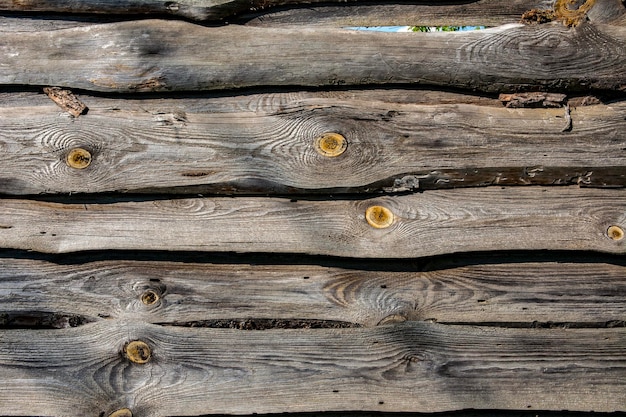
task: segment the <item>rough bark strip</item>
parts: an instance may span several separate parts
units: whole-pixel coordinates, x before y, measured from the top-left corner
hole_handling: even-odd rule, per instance
[[[0,84],[55,85],[62,87],[102,91],[131,92],[229,89],[258,86],[302,86],[396,84],[420,84],[462,88],[496,93],[522,89],[559,89],[573,92],[594,89],[624,91],[626,84],[626,28],[586,24],[570,29],[556,23],[536,26],[511,25],[474,32],[387,34],[332,29],[321,31],[310,29],[263,29],[251,27],[227,27],[210,28],[174,21],[145,20],[92,26],[47,32],[4,34],[0,46]]]
[[[149,416],[200,415],[210,413],[248,414],[252,413],[359,410],[436,412],[463,409],[528,409],[599,411],[623,410],[626,399],[626,332],[622,329],[567,330],[515,329],[484,329],[411,322],[400,325],[356,329],[272,330],[261,332],[242,332],[238,330],[175,328],[112,320],[70,329],[33,331],[23,330],[3,331],[0,347],[0,413],[11,415],[96,415],[127,407],[136,415]],[[142,340],[151,350],[151,361],[142,365],[130,363],[121,353],[125,344],[133,340]]]
[[[65,111],[71,114],[72,116],[77,117],[87,112],[88,107],[69,90],[65,90],[57,87],[44,87],[43,90],[46,95],[60,107]]]
[[[494,188],[430,191],[420,194],[355,201],[302,201],[266,198],[205,198],[98,204],[65,204],[16,199],[0,200],[0,224],[7,227],[0,230],[0,247],[56,253],[90,250],[143,250],[293,253],[370,258],[412,258],[457,252],[507,250],[588,250],[624,254],[626,239],[614,240],[607,235],[610,226],[626,229],[626,191],[565,188]],[[382,217],[366,217],[367,210],[380,205],[390,211]]]
[[[369,328],[383,322],[409,320],[419,321],[432,320],[441,323],[461,323],[531,326],[535,323],[569,323],[573,327],[591,326],[623,320],[626,315],[626,267],[602,263],[568,263],[542,262],[507,264],[475,265],[423,272],[371,271],[309,265],[282,265],[202,264],[163,262],[107,261],[67,265],[23,259],[2,258],[0,265],[0,328],[4,312],[12,312],[14,317],[42,316],[41,312],[48,312],[49,317],[81,317],[93,320],[115,318],[165,324],[236,319],[243,321],[250,319],[300,320],[356,323]]]
[[[605,105],[571,107],[571,132],[561,132],[567,123],[565,109],[505,109],[497,100],[416,90],[377,90],[336,92],[261,94],[227,97],[127,100],[80,96],[90,107],[89,114],[76,119],[62,115],[43,95],[0,94],[0,193],[10,194],[129,192],[138,193],[238,193],[287,194],[373,192],[397,192],[491,185],[558,185],[571,184],[593,187],[622,187],[626,185],[626,100]],[[333,159],[321,155],[315,147],[315,139],[327,131],[342,134],[349,144],[343,154]],[[77,147],[91,152],[89,167],[73,170],[67,163],[68,154]]]

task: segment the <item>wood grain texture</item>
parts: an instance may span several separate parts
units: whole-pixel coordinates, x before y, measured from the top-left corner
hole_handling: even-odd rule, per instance
[[[260,94],[226,97],[126,100],[79,95],[90,111],[76,119],[63,112],[43,94],[0,94],[0,193],[18,195],[49,193],[143,192],[194,193],[303,193],[390,192],[490,185],[532,185],[575,184],[594,187],[624,187],[626,183],[626,101],[571,109],[572,130],[564,133],[565,109],[507,109],[495,100],[440,94],[417,90],[378,90],[363,92],[339,92]],[[338,158],[329,158],[318,154],[314,140],[325,132],[338,132],[348,140],[348,149]],[[87,169],[75,170],[66,163],[67,154],[76,147],[89,150],[93,158]]]
[[[410,258],[465,251],[520,250],[590,250],[613,253],[624,253],[626,241],[607,238],[607,230],[612,224],[626,229],[626,190],[600,190],[569,188],[495,188],[430,191],[420,194],[355,201],[302,201],[266,198],[205,198],[95,204],[67,204],[15,199],[0,200],[0,247],[58,253],[88,250],[182,250],[299,253],[371,258]],[[371,227],[365,219],[366,208],[378,205],[390,209],[396,219],[390,227],[382,229]]]
[[[95,14],[108,17],[118,15],[167,15],[201,21],[214,20],[244,21],[252,19],[249,23],[255,25],[288,25],[344,26],[427,25],[439,26],[468,25],[496,26],[507,23],[517,23],[524,12],[533,9],[551,9],[554,1],[546,0],[482,0],[451,3],[439,1],[409,3],[382,1],[373,3],[352,1],[346,4],[339,1],[297,0],[195,0],[172,2],[141,0],[103,1],[95,0],[71,0],[52,1],[48,0],[26,1],[0,0],[0,10],[15,12],[37,12],[81,14]],[[624,7],[619,0],[600,0],[589,17],[593,21],[623,24]]]
[[[109,261],[64,265],[41,261],[0,258],[0,313],[28,316],[43,313],[84,317],[90,321],[112,318],[169,324],[228,319],[303,319],[354,323],[369,327],[390,321],[412,320],[417,321],[431,320],[441,323],[461,323],[514,325],[531,327],[534,323],[560,323],[572,327],[593,327],[621,321],[626,317],[626,267],[602,263],[526,263],[475,265],[421,272],[370,271],[309,265],[265,265],[173,263],[167,262]],[[141,301],[148,292],[156,295],[152,304]]]
[[[236,19],[238,15],[254,12],[269,13],[272,17],[272,8],[278,6],[291,7],[287,10],[311,10],[313,4],[325,3],[314,9],[318,14],[323,13],[327,5],[341,1],[315,0],[186,0],[168,2],[153,0],[119,0],[115,1],[93,0],[32,0],[26,1],[0,0],[0,10],[18,12],[90,13],[127,15],[132,14],[172,15],[194,20],[222,20],[226,18]],[[545,0],[485,0],[462,3],[452,6],[446,2],[434,0],[410,5],[398,5],[388,1],[381,1],[378,7],[385,18],[401,19],[407,17],[400,14],[401,10],[407,12],[417,20],[411,24],[430,24],[433,15],[441,19],[445,16],[453,15],[464,24],[475,24],[482,16],[483,25],[496,25],[505,22],[516,22],[524,11],[534,8],[550,8],[550,2]],[[355,2],[344,9],[355,12],[355,18],[360,24],[371,23],[371,20],[358,20],[361,14],[371,14],[367,7]],[[319,15],[306,22],[315,24],[317,18],[325,19]],[[449,20],[441,24],[449,25],[460,24]],[[342,10],[341,6],[332,10]],[[399,20],[390,24],[400,24]],[[367,10],[360,14],[361,9]]]
[[[251,332],[231,330],[163,327],[124,321],[109,321],[69,329],[33,332],[21,330],[3,331],[0,347],[0,413],[7,415],[46,415],[66,416],[107,414],[116,409],[126,407],[141,416],[160,416],[314,411],[371,410],[432,412],[462,409],[525,409],[606,411],[623,410],[626,403],[626,331],[622,329],[551,330],[475,328],[411,322],[399,325],[363,329],[275,330]],[[152,359],[145,365],[130,364],[121,354],[124,344],[132,340],[142,340],[152,348]]]
[[[329,3],[322,5],[313,4],[308,7],[295,7],[244,14],[241,18],[251,17],[245,24],[255,26],[265,26],[269,27],[303,25],[320,27],[385,26],[405,25],[410,26],[483,26],[490,27],[519,22],[522,15],[529,10],[551,10],[555,2],[551,0],[538,0],[534,1],[522,0],[479,0],[477,1],[463,1],[443,3],[419,2],[412,4],[408,2],[369,2],[364,4],[352,2],[340,5]],[[624,26],[626,22],[626,10],[620,0],[597,0],[586,18],[595,23],[606,23]],[[572,8],[583,3],[573,3]]]
[[[322,5],[313,4],[309,7],[289,8],[274,11],[270,9],[262,12],[244,14],[242,17],[251,16],[245,25],[273,27],[280,26],[302,25],[324,27],[381,26],[484,26],[491,27],[511,23],[518,23],[523,13],[532,9],[551,9],[553,1],[547,0],[515,0],[511,1],[501,0],[480,0],[465,2],[452,2],[437,5],[420,2],[415,4],[401,3],[397,4],[384,2],[360,4],[350,3],[339,5],[328,4]]]
[[[131,92],[229,89],[258,86],[300,86],[398,84],[417,84],[463,88],[491,92],[503,92],[519,89],[559,89],[573,92],[600,89],[623,91],[626,81],[626,27],[584,24],[570,30],[559,23],[530,26],[515,24],[473,32],[424,33],[368,33],[338,29],[316,30],[311,28],[275,29],[248,27],[205,27],[177,21],[143,20],[44,32],[3,34],[0,44],[0,84],[45,85],[101,91]]]

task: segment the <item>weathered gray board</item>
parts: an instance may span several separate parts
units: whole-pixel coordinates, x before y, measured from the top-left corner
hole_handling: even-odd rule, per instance
[[[16,93],[0,94],[0,193],[12,194],[124,192],[227,193],[302,193],[393,192],[482,185],[573,185],[622,188],[626,183],[626,101],[588,106],[570,106],[571,130],[565,108],[506,109],[498,100],[420,90],[376,90],[315,93],[310,92],[159,99],[110,99],[78,94],[90,111],[76,119],[63,111],[42,93],[20,94]],[[347,150],[338,157],[321,156],[314,145],[317,137],[326,132],[340,132],[348,142]],[[74,148],[90,150],[92,162],[86,169],[72,169],[66,163],[67,154]]]
[[[340,410],[442,411],[466,408],[541,409],[569,409],[603,411],[621,410],[626,402],[626,361],[624,357],[625,329],[511,329],[445,325],[422,322],[413,322],[370,328],[245,331],[228,329],[194,328],[152,325],[130,320],[111,320],[67,329],[3,331],[0,347],[1,384],[0,389],[0,411],[8,415],[41,414],[64,416],[107,414],[119,408],[130,407],[137,416],[199,415],[209,413],[248,414],[252,413]],[[130,363],[121,353],[125,344],[134,340],[144,340],[152,350],[152,359],[146,364]]]
[[[372,20],[360,20],[364,11],[369,15],[372,5],[354,2],[358,7],[331,8],[327,6],[334,1],[323,0],[191,0],[172,2],[166,2],[158,0],[120,0],[116,1],[92,0],[50,0],[28,1],[0,0],[0,10],[19,12],[89,13],[114,15],[118,14],[171,15],[196,20],[220,20],[263,11],[273,17],[272,8],[278,6],[306,6],[301,8],[286,9],[292,11],[315,10],[319,15],[304,21],[307,25],[315,24],[324,19],[321,15],[327,8],[335,12],[343,9],[357,11],[350,22],[360,25],[371,24]],[[443,2],[437,7],[421,3],[400,5],[389,2],[374,6],[381,12],[375,23],[380,25],[387,18],[395,25],[399,24],[401,19],[407,19],[407,24],[431,24],[433,17],[440,19],[447,14],[449,19],[440,24],[490,24],[517,21],[524,12],[531,9],[549,7],[549,0],[483,0],[463,5],[450,5]],[[468,21],[460,19],[477,19],[482,16],[482,21],[472,20]],[[316,3],[326,4],[316,7]]]
[[[106,92],[192,91],[264,86],[328,86],[386,84],[422,84],[478,90],[492,93],[520,89],[556,89],[578,91],[597,89],[623,91],[626,84],[626,27],[588,23],[569,29],[559,22],[530,26],[514,24],[474,32],[420,33],[369,33],[340,29],[315,30],[304,27],[286,29],[239,26],[205,27],[178,21],[140,20],[42,32],[7,32],[0,39],[0,84],[49,85]]]
[[[348,4],[341,0],[191,0],[172,2],[153,0],[118,0],[114,1],[92,0],[38,0],[34,1],[0,0],[0,10],[15,12],[44,12],[82,14],[95,14],[101,17],[132,14],[141,15],[168,15],[202,21],[222,21],[249,22],[254,25],[279,25],[336,26],[434,25],[438,26],[465,25],[496,26],[507,23],[518,23],[522,14],[530,10],[545,10],[553,7],[554,1],[548,0],[483,0],[459,2],[434,1],[426,2],[421,1],[396,3],[384,0],[379,2],[352,1]],[[596,22],[624,22],[625,14],[619,0],[598,0],[588,15],[589,20]],[[569,9],[574,9],[583,2],[573,3]],[[288,8],[275,9],[279,6],[292,6]]]
[[[0,10],[13,10],[0,18],[0,84],[13,84],[0,92],[0,355],[0,415],[117,416],[175,416],[357,410],[430,412],[468,409],[626,411],[626,242],[617,228],[626,229],[626,109],[622,94],[626,85],[625,8],[621,0],[598,0],[576,28],[557,22],[521,27],[518,16],[528,8],[551,8],[551,1],[403,2],[399,4],[250,2],[50,1],[0,1]],[[388,24],[514,24],[468,34],[375,34],[313,28],[377,22]],[[495,97],[415,89],[422,84],[495,93],[540,88],[569,95],[559,108],[507,109]],[[55,85],[94,91],[73,90],[90,111],[73,118],[36,90]],[[165,20],[125,21],[130,13],[161,14],[203,20],[227,19],[244,23],[258,12],[248,8],[269,7],[246,26],[215,27]],[[339,132],[349,142],[345,153],[333,158],[320,155],[313,145],[320,133]],[[388,228],[374,228],[366,221],[365,211],[376,204],[390,209],[395,218]],[[137,339],[146,343],[152,354],[146,364],[133,363],[124,346]],[[66,158],[77,147],[92,153],[85,169],[72,169]],[[196,193],[273,194],[227,198]],[[41,20],[40,10],[61,12]],[[296,7],[287,10],[270,7],[287,3]],[[259,87],[253,92],[231,87]]]
[[[557,262],[511,262],[500,264],[470,264],[412,270],[409,262],[397,263],[402,270],[363,270],[362,263],[349,267],[305,265],[266,265],[133,261],[124,260],[63,264],[39,260],[0,258],[0,291],[10,308],[4,319],[6,327],[24,327],[28,324],[62,328],[77,323],[88,323],[114,319],[135,320],[156,324],[214,326],[230,321],[279,320],[323,321],[368,327],[402,321],[432,321],[444,324],[465,324],[507,327],[563,327],[567,328],[621,326],[626,316],[626,266],[600,262],[574,262],[570,259]]]
[[[606,190],[568,188],[520,188],[492,187],[490,188],[431,191],[420,194],[360,200],[301,201],[282,198],[195,198],[96,204],[88,203],[67,204],[17,199],[0,200],[0,247],[54,253],[93,250],[178,250],[299,253],[347,257],[380,258],[410,258],[458,252],[506,250],[582,250],[624,254],[626,250],[626,239],[615,240],[606,235],[612,225],[626,230],[626,189]],[[380,205],[392,211],[387,228],[373,228],[366,220],[366,210]]]

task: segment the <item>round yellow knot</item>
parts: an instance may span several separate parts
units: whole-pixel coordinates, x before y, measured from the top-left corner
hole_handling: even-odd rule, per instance
[[[148,305],[152,305],[156,303],[160,298],[160,296],[158,292],[154,290],[149,289],[144,292],[141,296],[141,300],[143,304]]]
[[[607,232],[607,236],[611,239],[615,241],[621,241],[624,237],[625,232],[622,228],[616,225],[613,225],[608,228]]]
[[[66,164],[72,168],[78,169],[82,169],[86,168],[90,165],[92,158],[91,153],[85,149],[79,148],[73,148],[68,154],[66,158]]]
[[[124,347],[124,352],[126,356],[131,362],[139,364],[145,364],[150,360],[151,356],[151,351],[149,346],[145,342],[141,341],[131,341]]]
[[[392,212],[387,208],[382,206],[370,206],[366,211],[365,218],[369,225],[375,228],[386,228],[392,225],[394,221],[394,216]]]
[[[323,134],[316,138],[315,145],[318,152],[320,154],[327,157],[336,157],[344,153],[347,148],[347,140],[341,135],[337,133],[329,132]]]

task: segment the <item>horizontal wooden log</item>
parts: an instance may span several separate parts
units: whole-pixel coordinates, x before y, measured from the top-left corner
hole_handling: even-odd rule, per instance
[[[610,226],[626,229],[626,190],[601,190],[569,188],[504,188],[495,188],[430,191],[420,194],[355,201],[302,201],[266,198],[206,198],[89,204],[67,204],[15,199],[0,200],[0,247],[58,253],[88,250],[180,250],[299,253],[351,257],[380,258],[410,258],[467,251],[520,250],[590,250],[613,253],[624,253],[626,239],[619,239],[619,231],[608,232]]]
[[[259,13],[249,12],[241,17],[251,16],[246,25],[267,27],[304,25],[322,27],[327,26],[331,27],[414,26],[481,26],[492,27],[510,23],[518,23],[523,13],[532,9],[551,8],[551,1],[539,0],[517,0],[513,1],[499,0],[481,0],[463,3],[444,3],[436,5],[423,2],[412,4],[398,2],[401,4],[385,3],[371,3],[367,4],[351,3],[339,5],[328,4],[320,5],[313,4],[308,7],[297,7],[274,11],[270,9]]]
[[[108,321],[72,329],[31,331],[27,330],[3,331],[0,347],[0,413],[7,415],[49,415],[64,416],[108,414],[116,409],[130,408],[134,415],[159,416],[315,411],[370,410],[434,412],[467,408],[480,409],[526,409],[604,411],[624,410],[626,400],[626,330],[622,329],[541,330],[523,329],[486,329],[411,322],[401,325],[361,329],[279,330],[249,332],[233,330],[164,327],[124,321]],[[145,341],[152,354],[146,364],[131,363],[122,353],[125,344],[134,340]]]
[[[514,24],[473,32],[423,33],[369,33],[338,29],[321,30],[307,29],[266,29],[251,27],[205,27],[177,21],[146,20],[89,26],[47,32],[5,33],[0,40],[0,84],[47,85],[101,91],[123,92],[212,90],[260,86],[307,86],[389,84],[421,84],[497,92],[525,89],[565,89],[571,91],[598,89],[623,91],[626,84],[626,27],[584,24],[572,30],[559,23],[529,26]]]
[[[626,267],[602,263],[524,263],[473,265],[433,271],[372,271],[308,265],[273,265],[207,264],[157,262],[110,261],[63,265],[41,261],[0,258],[0,314],[11,314],[24,322],[28,317],[76,317],[77,322],[114,318],[168,324],[194,323],[198,326],[217,326],[218,322],[266,319],[344,322],[367,326],[403,320],[432,320],[441,323],[468,323],[507,326],[548,326],[583,327],[606,326],[623,320],[626,315]]]
[[[345,5],[341,1],[300,0],[192,0],[173,2],[150,0],[123,0],[113,1],[91,0],[68,0],[52,1],[48,0],[24,1],[0,0],[0,10],[15,12],[40,12],[121,15],[135,14],[152,15],[170,15],[195,20],[243,20],[258,15],[253,24],[292,24],[350,26],[429,25],[440,26],[467,25],[497,26],[502,24],[518,22],[524,12],[534,9],[551,9],[554,1],[546,0],[482,0],[453,4],[436,0],[428,2],[419,1],[412,4],[383,1],[375,4],[353,1]],[[595,11],[590,16],[593,21],[614,21],[623,14],[624,9],[619,0],[599,0],[594,7]],[[274,10],[279,5],[283,10]]]
[[[500,24],[517,22],[525,11],[538,8],[551,8],[550,0],[482,0],[452,5],[442,1],[418,2],[414,4],[395,4],[386,0],[375,5],[354,1],[348,4],[332,7],[328,6],[341,1],[315,0],[194,0],[171,2],[152,0],[123,0],[115,1],[93,0],[39,0],[26,2],[9,0],[0,0],[0,10],[16,12],[90,13],[99,14],[119,14],[172,15],[194,20],[211,20],[236,19],[241,15],[262,13],[262,18],[273,22],[285,23],[285,14],[291,16],[290,21],[303,21],[301,14],[312,11],[305,23],[316,25],[328,20],[331,11],[345,19],[340,21],[343,25],[366,25],[370,24],[385,25],[411,24],[416,25],[484,25],[495,26]],[[286,11],[272,12],[275,6],[290,6]],[[377,19],[372,12],[375,9],[380,14]]]
[[[0,193],[18,195],[53,193],[139,192],[144,193],[314,193],[391,192],[491,185],[532,185],[575,184],[594,187],[622,187],[626,185],[626,101],[571,108],[572,129],[564,132],[567,122],[565,109],[507,109],[495,100],[417,90],[376,90],[347,92],[260,94],[232,97],[126,100],[77,95],[89,108],[88,114],[73,118],[42,94],[2,94],[0,100]],[[315,140],[325,132],[342,133],[348,144],[344,153],[334,159],[319,153]],[[91,152],[90,166],[77,170],[67,164],[68,154],[77,147]]]
[[[555,0],[538,0],[534,1],[522,0],[479,0],[464,2],[453,2],[438,4],[431,2],[420,2],[416,4],[401,2],[397,4],[382,2],[365,4],[351,3],[336,5],[329,3],[322,5],[313,4],[308,7],[296,7],[273,11],[271,9],[256,15],[249,13],[251,19],[246,21],[246,25],[275,27],[282,25],[288,26],[301,25],[322,27],[385,26],[405,25],[410,26],[483,26],[490,27],[519,22],[523,14],[531,10],[552,10]],[[594,6],[586,18],[595,23],[608,23],[622,26],[626,24],[626,10],[620,0],[596,0]]]

